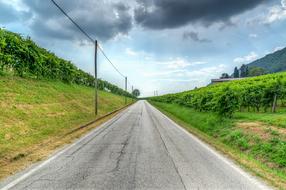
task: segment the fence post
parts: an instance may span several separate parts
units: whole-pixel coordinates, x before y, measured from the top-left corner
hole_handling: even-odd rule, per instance
[[[275,113],[276,111],[277,98],[277,94],[275,94],[274,97],[272,108],[272,112]]]

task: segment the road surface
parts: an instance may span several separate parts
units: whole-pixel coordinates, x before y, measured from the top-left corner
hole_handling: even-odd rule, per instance
[[[59,152],[45,161],[20,174],[11,178],[2,184],[2,189],[119,189],[168,189],[172,190],[189,189],[266,189],[268,188],[259,181],[237,167],[233,163],[217,153],[211,148],[178,126],[146,101],[139,101],[109,121],[82,138],[77,142]]]

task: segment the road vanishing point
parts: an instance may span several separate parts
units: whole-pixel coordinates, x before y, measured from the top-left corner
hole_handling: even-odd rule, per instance
[[[194,136],[176,124],[146,101],[139,101],[134,104],[88,134],[50,157],[46,160],[29,168],[24,171],[9,178],[0,184],[0,189],[4,190],[9,189],[86,189],[121,189],[125,190],[132,189],[162,189],[166,190],[195,189],[205,189],[209,190],[222,189],[258,189],[270,189],[263,182],[247,173],[241,169],[231,161],[223,156]]]

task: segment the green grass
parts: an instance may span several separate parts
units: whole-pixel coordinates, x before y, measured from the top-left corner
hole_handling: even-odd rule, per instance
[[[94,110],[94,89],[88,87],[76,85],[65,84],[61,82],[40,80],[26,79],[9,76],[0,76],[0,159],[0,165],[3,158],[8,158],[21,150],[42,142],[48,139],[62,135],[66,132],[71,130],[95,119]],[[120,108],[125,105],[124,97],[118,96],[107,92],[99,91],[99,113],[98,117]],[[131,103],[130,98],[127,103]]]
[[[194,130],[204,134],[208,137],[213,139],[212,142],[217,142],[222,144],[227,147],[227,149],[235,151],[238,159],[242,155],[250,160],[255,160],[261,168],[265,168],[284,182],[278,182],[286,188],[286,135],[280,132],[279,127],[269,127],[268,123],[283,125],[285,119],[282,121],[276,118],[284,117],[280,114],[246,113],[237,113],[233,119],[223,119],[214,113],[206,112],[198,112],[190,108],[181,106],[176,104],[170,104],[151,101],[151,103],[162,111],[166,113],[174,119],[180,124],[192,131]],[[248,124],[249,121],[255,121],[264,122],[267,124],[253,123],[259,125],[254,127],[253,126],[241,127],[237,124]],[[257,174],[267,176],[267,173],[261,174]]]
[[[260,121],[268,124],[273,125],[284,128],[286,128],[286,113],[283,111],[279,111],[281,112],[273,113],[264,113],[246,112],[239,112],[235,114],[234,118],[239,120],[239,119],[243,120],[254,121]]]

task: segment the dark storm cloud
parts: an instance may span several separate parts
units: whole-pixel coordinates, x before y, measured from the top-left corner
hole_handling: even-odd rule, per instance
[[[132,26],[132,17],[129,13],[129,7],[122,3],[108,3],[105,1],[83,0],[85,1],[71,0],[67,1],[63,0],[57,0],[58,4],[85,30],[93,37],[104,41],[112,38],[120,34],[127,34]],[[30,27],[37,35],[42,36],[61,39],[82,39],[83,37],[75,27],[50,1],[36,0],[24,0],[24,3],[27,5],[34,16]]]
[[[204,38],[200,38],[198,33],[191,31],[187,32],[184,32],[183,37],[185,39],[190,39],[196,42],[203,43],[210,43],[211,41],[211,40]]]
[[[208,26],[216,22],[229,22],[230,17],[251,9],[267,1],[265,0],[137,0],[139,6],[136,8],[134,13],[136,22],[140,24],[145,27],[155,29],[173,28],[178,27],[185,25],[189,23],[200,23],[206,26]]]

